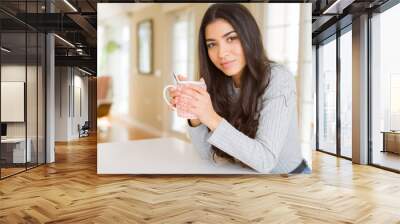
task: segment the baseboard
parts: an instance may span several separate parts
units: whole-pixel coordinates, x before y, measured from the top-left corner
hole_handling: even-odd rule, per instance
[[[142,122],[135,119],[123,118],[120,119],[128,123],[128,124],[143,130],[144,131],[148,132],[150,134],[158,136],[166,136],[166,133],[148,124]]]
[[[150,134],[158,136],[166,136],[166,132],[165,134],[163,131],[156,128],[150,125],[134,119],[130,119],[129,124],[143,130],[144,131],[148,132]]]

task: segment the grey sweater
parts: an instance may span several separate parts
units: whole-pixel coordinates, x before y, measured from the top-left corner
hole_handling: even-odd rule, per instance
[[[295,80],[292,74],[282,65],[272,64],[271,69],[271,77],[270,82],[263,95],[260,114],[259,125],[254,139],[247,136],[234,127],[223,118],[216,129],[212,132],[203,124],[193,128],[189,125],[188,129],[193,145],[200,153],[203,158],[207,158],[212,160],[212,153],[211,144],[257,171],[263,173],[288,173],[294,170],[301,162],[303,158],[298,137],[297,110],[296,101],[296,91]],[[240,89],[233,87],[232,95],[238,96]]]

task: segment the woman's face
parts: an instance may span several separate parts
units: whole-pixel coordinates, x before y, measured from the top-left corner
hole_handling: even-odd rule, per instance
[[[234,76],[238,75],[240,76],[246,64],[246,62],[243,51],[241,43],[239,39],[238,35],[231,25],[226,21],[222,19],[218,19],[213,22],[207,25],[205,31],[205,35],[206,45],[208,50],[208,54],[211,60],[216,67],[228,76]]]

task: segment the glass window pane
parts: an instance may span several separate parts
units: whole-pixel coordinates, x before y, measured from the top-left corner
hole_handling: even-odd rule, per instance
[[[372,91],[372,109],[371,113],[372,119],[372,163],[393,169],[400,170],[400,113],[399,109],[400,81],[400,64],[398,58],[398,52],[400,52],[400,46],[398,41],[400,38],[400,30],[392,27],[398,27],[398,21],[400,21],[400,4],[395,6],[380,14],[376,14],[372,19],[372,53],[372,75],[371,79]]]
[[[30,149],[30,153],[28,153],[27,167],[29,168],[37,165],[37,114],[37,89],[37,79],[38,69],[37,65],[38,61],[38,56],[37,58],[38,50],[37,48],[38,44],[38,36],[36,32],[27,32],[27,54],[27,78],[26,85],[27,97],[26,101],[27,105],[27,135],[28,149]]]
[[[1,33],[1,45],[3,49],[7,49],[7,51],[1,50],[2,57],[1,66],[1,104],[0,108],[1,112],[2,134],[1,144],[0,148],[1,152],[1,169],[2,178],[25,170],[25,165],[26,159],[30,160],[30,140],[26,145],[26,134],[25,105],[26,77],[26,36],[25,32],[11,33]],[[28,151],[26,148],[28,145]]]
[[[173,71],[177,74],[182,74],[186,75],[188,80],[194,80],[194,62],[193,51],[188,46],[194,46],[194,38],[193,31],[190,27],[194,27],[194,20],[193,15],[189,12],[183,12],[176,15],[172,30],[172,40],[173,44],[172,49],[172,67]],[[183,133],[186,132],[186,128],[187,124],[186,119],[179,118],[176,113],[173,113],[172,118],[172,130]]]
[[[38,154],[38,164],[42,164],[45,163],[45,61],[46,57],[45,46],[45,35],[39,32],[38,39],[39,37],[38,44],[38,79],[37,77],[38,85],[38,141],[37,146],[38,150],[37,152]]]
[[[340,36],[340,66],[341,70],[340,75],[340,109],[341,131],[341,155],[347,157],[352,158],[352,32],[350,31]]]
[[[318,73],[319,97],[318,111],[319,127],[319,137],[318,141],[319,145],[319,149],[332,153],[336,153],[336,41],[334,40],[326,44],[319,47],[318,52],[319,69]]]
[[[300,24],[300,4],[266,4],[264,10],[265,14],[264,27],[263,31],[264,33],[264,45],[266,49],[267,55],[271,60],[284,64],[289,68],[293,75],[297,75],[298,53],[300,32],[299,34]]]
[[[25,26],[22,22],[16,20],[1,12],[0,15],[6,23],[2,23],[0,31],[1,59],[0,63],[1,69],[1,104],[0,108],[1,114],[2,137],[0,147],[0,168],[1,178],[23,171],[45,161],[45,76],[45,35],[30,27]],[[11,1],[5,2],[1,1],[0,5],[8,8],[15,13],[20,15],[27,13],[34,18],[33,13],[44,13],[45,0],[36,1]]]

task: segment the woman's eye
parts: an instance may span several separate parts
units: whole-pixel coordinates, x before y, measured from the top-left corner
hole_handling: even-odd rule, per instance
[[[209,49],[215,46],[215,44],[213,43],[208,43],[207,46],[208,50]]]
[[[238,38],[234,36],[232,37],[228,37],[227,40],[228,42],[232,42],[234,40]]]

